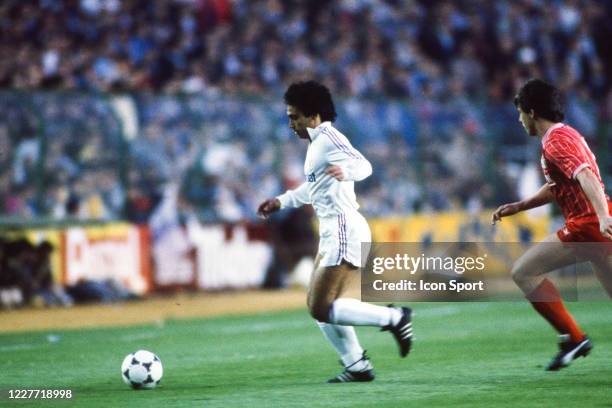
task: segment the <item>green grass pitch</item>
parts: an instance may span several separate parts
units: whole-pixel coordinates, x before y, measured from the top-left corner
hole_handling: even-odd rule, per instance
[[[336,354],[305,311],[299,311],[208,319],[167,321],[163,324],[124,328],[8,334],[0,336],[0,385],[3,395],[0,405],[30,406],[129,407],[373,407],[499,407],[565,406],[602,407],[612,404],[612,302],[578,302],[569,304],[570,309],[594,341],[595,347],[589,357],[575,361],[569,368],[555,373],[544,372],[543,367],[556,351],[556,335],[525,301],[498,303],[418,303],[411,305],[416,313],[414,324],[416,338],[411,356],[400,360],[392,335],[373,328],[358,328],[361,344],[369,351],[378,377],[373,383],[327,385],[324,381],[340,371]],[[120,364],[126,354],[141,348],[157,352],[164,365],[164,377],[160,386],[154,390],[136,391],[127,387],[120,378]],[[72,402],[50,401],[9,401],[6,397],[8,388],[72,388],[75,394]]]

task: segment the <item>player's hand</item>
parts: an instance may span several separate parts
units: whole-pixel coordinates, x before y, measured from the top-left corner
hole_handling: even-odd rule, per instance
[[[493,226],[496,222],[501,221],[501,218],[513,215],[521,211],[521,206],[520,202],[515,202],[511,203],[505,204],[497,208],[493,214],[492,213],[491,223]]]
[[[612,217],[610,216],[606,216],[603,218],[599,218],[600,231],[605,238],[612,240]]]
[[[271,198],[273,199],[268,199],[259,205],[257,212],[258,216],[264,219],[268,218],[269,215],[279,210],[281,206],[280,201],[276,198]]]
[[[335,178],[339,181],[341,181],[345,180],[346,176],[343,170],[340,166],[334,165],[328,167],[325,171],[325,173]]]

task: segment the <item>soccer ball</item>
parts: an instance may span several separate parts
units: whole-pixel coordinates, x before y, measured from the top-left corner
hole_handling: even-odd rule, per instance
[[[121,372],[123,381],[135,389],[150,389],[154,388],[159,384],[163,374],[163,369],[161,361],[154,353],[144,350],[139,350],[126,356],[121,366]]]

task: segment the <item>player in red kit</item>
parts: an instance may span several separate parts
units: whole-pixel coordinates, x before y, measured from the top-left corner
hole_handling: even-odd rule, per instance
[[[539,79],[531,79],[522,86],[515,98],[514,103],[519,113],[519,120],[529,135],[542,137],[542,150],[541,163],[546,182],[536,194],[522,201],[501,205],[492,216],[493,224],[505,217],[555,201],[561,207],[565,220],[565,226],[530,249],[515,262],[512,269],[512,277],[534,307],[560,334],[559,352],[549,364],[546,370],[555,371],[567,366],[576,358],[586,356],[594,346],[565,307],[558,290],[545,274],[561,267],[573,264],[582,259],[590,261],[608,294],[612,297],[612,264],[609,257],[612,240],[612,205],[605,192],[595,157],[584,139],[576,130],[562,122],[564,118],[560,92],[553,86]],[[583,254],[578,246],[569,243],[600,243],[594,253]]]

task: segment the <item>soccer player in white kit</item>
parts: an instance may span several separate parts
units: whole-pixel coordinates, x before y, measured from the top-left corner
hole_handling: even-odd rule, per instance
[[[365,381],[372,381],[374,377],[373,366],[359,343],[353,326],[377,326],[392,333],[398,343],[401,357],[405,357],[410,351],[412,339],[411,310],[407,307],[379,306],[352,299],[341,297],[344,287],[351,277],[362,265],[362,243],[371,243],[371,234],[366,219],[359,213],[354,190],[354,182],[363,180],[372,173],[371,165],[332,124],[337,116],[331,94],[325,86],[314,81],[291,83],[284,96],[290,127],[298,137],[309,141],[304,168],[305,182],[295,189],[265,201],[258,207],[258,214],[263,217],[281,209],[311,204],[314,208],[318,218],[320,235],[318,251],[307,297],[309,312],[340,356],[345,371],[327,382],[334,383]]]

